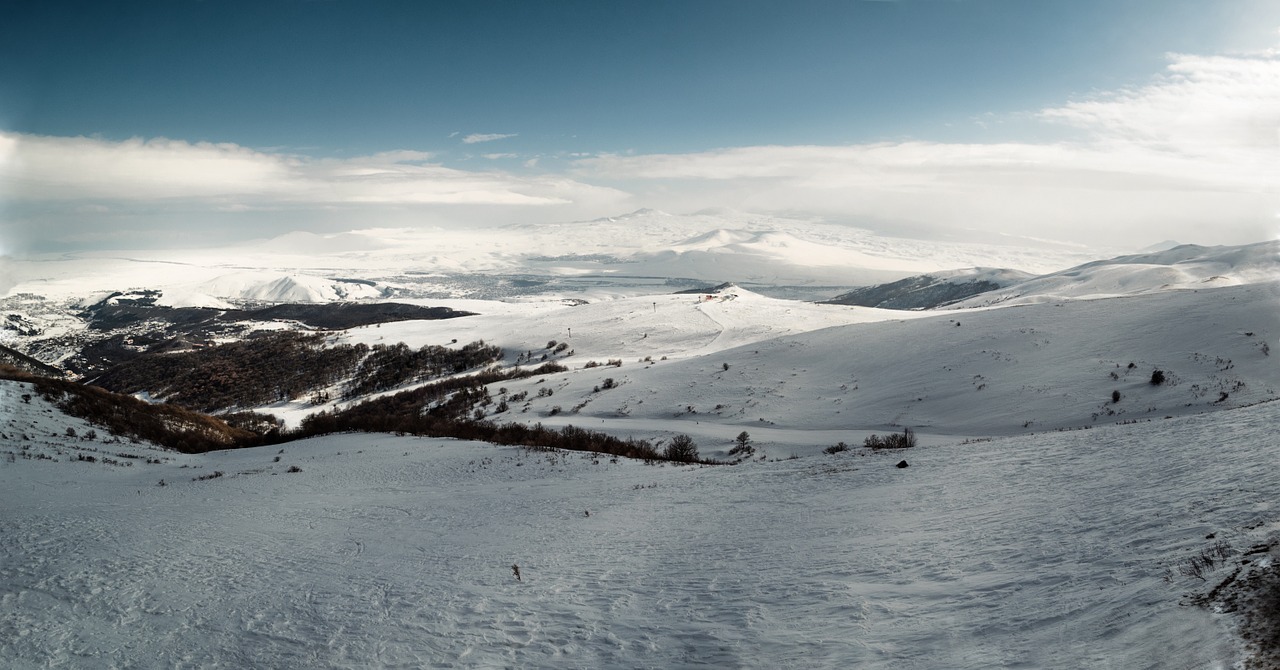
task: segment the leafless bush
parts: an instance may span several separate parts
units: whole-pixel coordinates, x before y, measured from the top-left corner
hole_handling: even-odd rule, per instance
[[[1198,554],[1192,557],[1178,567],[1179,574],[1205,581],[1207,575],[1211,573],[1216,566],[1224,562],[1232,553],[1232,549],[1228,543],[1220,541],[1204,549]]]
[[[902,449],[914,447],[917,443],[914,431],[908,427],[901,434],[896,433],[890,434],[883,437],[874,434],[866,438],[864,442],[864,446],[875,450],[886,449]]]

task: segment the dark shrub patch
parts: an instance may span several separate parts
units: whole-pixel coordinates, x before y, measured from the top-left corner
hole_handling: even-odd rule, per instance
[[[887,435],[882,437],[874,434],[866,438],[864,442],[864,446],[872,449],[897,449],[910,448],[916,446],[916,438],[913,430],[909,427],[904,429],[903,433],[896,433]]]

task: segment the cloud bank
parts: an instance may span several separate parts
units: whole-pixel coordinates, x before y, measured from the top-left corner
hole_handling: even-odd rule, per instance
[[[1207,57],[1174,54],[1166,73],[1147,85],[1039,111],[1035,117],[1043,123],[1065,125],[1080,133],[1074,141],[1051,143],[938,143],[919,141],[838,146],[752,146],[685,154],[602,155],[577,161],[574,174],[580,178],[607,179],[623,183],[650,183],[649,189],[694,206],[707,199],[734,200],[737,207],[775,209],[814,209],[834,215],[884,220],[894,219],[1015,234],[1050,236],[1089,243],[1109,239],[1130,243],[1174,237],[1227,242],[1255,241],[1273,235],[1280,204],[1280,59],[1273,54]]]
[[[191,231],[232,221],[244,212],[288,210],[293,215],[255,218],[254,227],[275,226],[274,235],[325,220],[332,230],[406,222],[429,213],[461,223],[587,218],[642,207],[689,211],[711,207],[816,213],[834,221],[900,223],[926,227],[1051,238],[1094,245],[1140,245],[1171,238],[1202,243],[1242,243],[1275,237],[1280,211],[1280,55],[1274,51],[1226,56],[1169,55],[1167,70],[1144,86],[1104,93],[1032,113],[1034,122],[1073,133],[1070,141],[941,143],[924,140],[831,146],[755,145],[677,154],[602,154],[573,158],[559,168],[531,159],[522,162],[523,172],[450,168],[438,154],[405,150],[344,159],[321,159],[236,145],[155,138],[114,141],[82,137],[49,137],[0,132],[0,251],[60,238],[68,244],[104,244],[114,226]],[[474,134],[461,138],[467,144],[499,140],[512,134]],[[523,159],[528,156],[504,153],[485,157]]]
[[[59,201],[80,200],[135,201],[178,199],[217,199],[256,203],[303,203],[321,205],[360,203],[401,204],[466,204],[543,205],[571,203],[574,198],[599,194],[607,189],[545,177],[518,177],[507,173],[466,171],[431,163],[429,152],[397,151],[346,159],[317,159],[262,152],[231,144],[195,143],[165,139],[113,142],[83,137],[65,138],[0,133],[0,185],[6,198],[14,200]]]

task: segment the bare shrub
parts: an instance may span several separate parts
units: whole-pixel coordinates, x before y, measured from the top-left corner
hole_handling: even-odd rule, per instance
[[[666,446],[663,454],[665,458],[672,461],[693,463],[698,461],[699,455],[696,443],[690,436],[684,434],[680,434],[673,437]]]
[[[886,449],[902,449],[914,447],[917,443],[914,431],[908,427],[901,433],[894,433],[884,436],[874,434],[867,437],[864,442],[864,446],[875,450]]]
[[[1205,581],[1208,574],[1212,572],[1214,568],[1232,554],[1232,550],[1229,544],[1220,541],[1204,549],[1198,554],[1190,558],[1178,568],[1178,572],[1184,576],[1190,577]]]

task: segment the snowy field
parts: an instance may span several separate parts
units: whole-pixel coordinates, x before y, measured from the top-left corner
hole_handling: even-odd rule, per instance
[[[365,667],[1228,668],[1239,659],[1230,618],[1178,603],[1201,582],[1163,575],[1206,546],[1209,532],[1239,547],[1280,530],[1280,476],[1273,454],[1280,407],[1275,402],[1227,412],[1091,430],[924,446],[898,453],[852,452],[720,467],[657,466],[578,453],[550,454],[474,443],[379,435],[340,435],[268,448],[187,456],[82,438],[88,427],[49,408],[39,397],[21,403],[22,385],[4,382],[4,452],[52,455],[57,461],[0,458],[0,665],[10,668],[89,667],[360,668]],[[122,451],[163,461],[125,466],[103,464],[101,456]],[[99,463],[76,461],[75,454],[96,454]]]
[[[272,447],[188,456],[120,442],[45,403],[27,385],[0,381],[0,668],[363,668],[367,667],[774,668],[1235,668],[1243,661],[1239,614],[1191,604],[1229,574],[1221,563],[1196,580],[1186,568],[1220,541],[1230,544],[1232,561],[1280,537],[1280,474],[1275,458],[1280,372],[1269,346],[1280,337],[1275,243],[1235,248],[1189,248],[1079,266],[967,302],[968,309],[905,312],[780,300],[734,286],[698,294],[638,295],[654,286],[620,282],[570,296],[552,291],[508,300],[410,300],[476,312],[461,319],[391,323],[328,333],[329,343],[461,346],[478,338],[506,350],[505,366],[555,360],[567,371],[493,384],[487,419],[586,428],[643,440],[690,434],[707,457],[723,458],[744,429],[757,449],[750,461],[731,466],[653,465],[583,453],[551,453],[448,440],[382,435],[336,435]],[[539,245],[469,260],[465,271],[603,272],[623,255],[634,271],[684,260],[708,278],[768,259],[776,280],[800,266],[829,231],[813,226],[795,240],[770,233],[777,223],[742,221],[712,234],[690,235],[705,222],[637,214],[663,224],[665,250],[625,237],[634,220],[591,222],[538,232]],[[161,285],[173,304],[216,304],[225,299],[332,301],[397,287],[394,280],[351,281],[407,262],[387,246],[357,247],[326,273],[282,275],[249,261],[237,271],[211,259],[188,258],[188,285]],[[23,266],[30,276],[6,298],[6,309],[53,335],[85,328],[70,306],[18,294],[20,289],[90,303],[107,295],[85,291],[100,262],[116,263],[123,290],[174,272],[138,259],[75,259]],[[877,272],[920,270],[876,253],[880,240],[854,236],[840,252]],[[919,430],[921,446],[904,452],[874,453],[859,447],[867,433]],[[321,408],[302,397],[261,408],[295,424]],[[595,233],[592,258],[550,256],[565,236]],[[855,446],[842,454],[822,453],[839,440]],[[933,248],[928,264],[955,257]],[[611,252],[601,230],[620,236]]]

